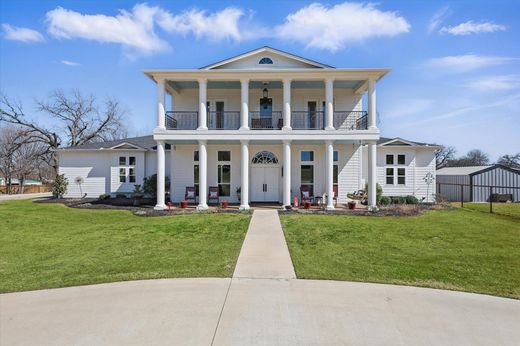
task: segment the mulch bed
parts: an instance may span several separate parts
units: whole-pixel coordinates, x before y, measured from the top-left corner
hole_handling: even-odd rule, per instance
[[[279,211],[280,214],[305,214],[338,215],[365,216],[414,216],[421,215],[430,210],[448,210],[455,209],[449,204],[431,204],[423,203],[425,204],[405,205],[401,205],[381,206],[378,211],[370,211],[367,209],[337,209],[330,211],[331,210],[313,209],[304,209],[297,208],[282,210]]]

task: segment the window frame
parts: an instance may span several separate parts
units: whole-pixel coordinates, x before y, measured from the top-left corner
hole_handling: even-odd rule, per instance
[[[314,159],[314,150],[300,150],[300,158],[299,156],[300,162],[309,162],[314,164],[315,160]],[[310,153],[310,160],[303,160],[303,153]]]
[[[389,185],[394,186],[395,184],[394,173],[395,175],[395,168],[393,167],[385,167],[385,185]],[[389,177],[391,179],[391,183],[388,182]],[[391,172],[389,175],[389,170],[391,170]]]
[[[397,179],[397,185],[401,185],[406,186],[406,168],[404,167],[398,167],[397,170],[397,175],[396,173]],[[400,179],[404,179],[403,183],[400,182]],[[401,169],[404,173],[402,174],[400,174]]]
[[[407,186],[406,172],[407,170],[407,154],[403,153],[392,153],[390,154],[385,154],[385,185],[390,186]],[[392,157],[392,162],[390,165],[388,162],[388,158]],[[403,163],[399,163],[399,158],[403,158]],[[392,171],[392,175],[389,174],[389,169],[393,170]],[[391,177],[391,183],[388,181]]]

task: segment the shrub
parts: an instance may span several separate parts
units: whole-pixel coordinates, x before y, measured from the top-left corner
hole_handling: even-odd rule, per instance
[[[380,200],[382,196],[383,190],[380,184],[376,183],[376,204],[380,204]],[[367,193],[367,197],[368,195],[368,183],[366,183],[365,186],[365,190]]]
[[[66,179],[64,174],[61,174],[57,175],[53,183],[52,188],[53,197],[56,198],[63,198],[63,196],[67,191],[68,185],[68,181],[67,177]]]
[[[405,204],[406,202],[406,198],[402,196],[393,196],[391,197],[390,197],[392,205],[393,204]]]
[[[117,193],[119,194],[116,194],[116,198],[124,199],[127,198],[126,194],[121,193]]]
[[[406,204],[417,204],[419,203],[418,199],[414,196],[412,195],[408,195],[404,198],[406,199]]]
[[[386,206],[387,205],[391,204],[391,199],[387,196],[382,196],[380,199],[380,205]]]
[[[102,194],[99,196],[99,200],[109,200],[111,196],[109,195],[111,194]]]
[[[145,193],[154,196],[156,196],[157,192],[157,174],[153,174],[153,175],[144,178],[143,185],[143,189]],[[165,187],[169,187],[169,177],[165,175]]]

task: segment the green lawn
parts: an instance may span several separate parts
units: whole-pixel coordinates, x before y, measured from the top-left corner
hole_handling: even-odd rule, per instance
[[[159,217],[138,217],[127,211],[72,209],[60,204],[38,204],[26,200],[0,203],[0,292],[9,292],[127,280],[182,277],[231,277],[249,222],[250,214],[205,214]]]
[[[518,218],[498,215],[467,209],[432,211],[420,216],[408,217],[377,217],[314,215],[282,215],[281,220],[298,278],[345,280],[412,285],[483,293],[509,297],[520,298],[520,222]]]
[[[493,203],[492,207],[495,214],[508,216],[515,217],[520,219],[520,203]],[[464,203],[464,208],[483,212],[488,213],[490,212],[490,203]],[[454,205],[456,206],[460,206],[460,202]]]

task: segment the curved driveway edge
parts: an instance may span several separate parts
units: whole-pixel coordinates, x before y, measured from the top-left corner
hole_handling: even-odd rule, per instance
[[[482,345],[516,345],[520,337],[520,301],[483,295],[404,286],[330,281],[267,279],[234,279],[230,287],[230,279],[166,279],[126,282],[6,294],[0,295],[0,345],[60,345],[169,344],[214,345],[274,345],[319,344],[410,345],[427,344]]]

